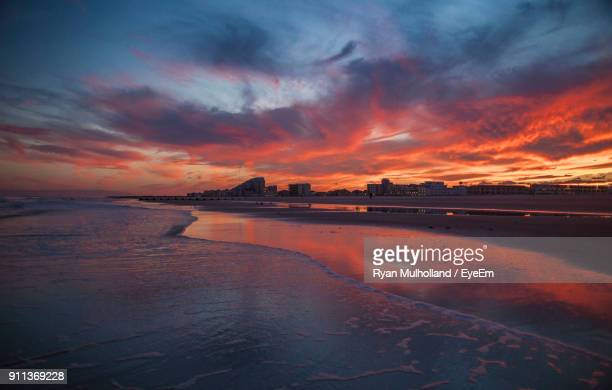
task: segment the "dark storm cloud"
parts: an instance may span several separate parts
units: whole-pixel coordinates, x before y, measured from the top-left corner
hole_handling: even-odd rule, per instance
[[[147,142],[181,146],[198,146],[211,144],[251,146],[294,138],[317,138],[321,136],[320,132],[298,108],[291,107],[275,109],[261,112],[245,111],[234,113],[206,107],[192,103],[179,102],[150,88],[138,88],[134,89],[118,90],[93,99],[93,103],[108,111],[107,120],[116,128],[131,136],[137,136]]]
[[[229,20],[219,25],[212,31],[207,32],[202,38],[200,45],[196,49],[196,56],[205,61],[210,61],[216,65],[245,66],[250,66],[255,68],[266,67],[273,61],[266,49],[269,44],[269,38],[266,32],[259,27],[245,20]]]
[[[287,107],[285,108],[281,108],[269,110],[262,113],[261,117],[264,121],[281,127],[287,131],[293,136],[297,138],[312,138],[319,139],[323,137],[323,134],[311,120],[308,115],[293,107]]]
[[[541,155],[550,159],[556,160],[574,155],[584,154],[602,151],[612,147],[612,140],[605,140],[588,143],[583,135],[577,129],[573,129],[563,133],[541,137],[529,144],[521,146],[521,150]]]
[[[345,45],[338,53],[334,55],[322,60],[321,63],[332,63],[343,59],[351,55],[355,50],[358,44],[354,41],[350,41],[345,44]]]
[[[474,61],[478,63],[491,64],[502,58],[513,45],[529,39],[531,34],[541,26],[545,26],[549,30],[559,29],[567,19],[566,15],[572,7],[570,3],[563,1],[545,1],[523,2],[516,5],[509,3],[500,4],[499,8],[500,12],[495,19],[491,18],[486,18],[481,21],[464,27],[455,38],[461,54],[458,62]]]
[[[500,5],[499,9],[505,11],[495,19],[490,18],[465,27],[456,38],[464,61],[474,61],[487,64],[498,61],[512,46],[530,38],[534,31],[544,25],[549,32],[561,29],[571,16],[572,8],[580,8],[580,3],[561,0],[547,0],[543,1],[522,2],[515,5],[509,2]]]
[[[37,103],[41,104],[54,102],[58,100],[65,101],[65,96],[60,93],[46,89],[26,87],[17,85],[10,83],[4,83],[0,82],[0,104],[13,105],[21,105],[28,102]]]
[[[346,93],[358,102],[367,103],[374,95],[382,107],[397,107],[418,100],[424,100],[436,92],[425,88],[427,82],[420,76],[412,63],[389,59],[370,61],[361,59],[352,61],[345,67],[345,71],[349,76],[349,83]]]
[[[39,145],[30,145],[29,149],[44,153],[63,155],[67,158],[72,158],[90,155],[94,155],[108,157],[122,161],[129,161],[142,158],[141,154],[135,152],[115,149],[80,145],[75,147],[69,147],[51,144],[43,144]]]
[[[38,127],[18,126],[6,123],[0,123],[0,133],[8,133],[20,136],[34,137],[41,140],[54,139],[68,139],[84,141],[101,142],[114,142],[121,143],[127,141],[119,134],[89,128],[79,127],[68,127],[58,123],[48,122]]]
[[[472,135],[475,137],[487,139],[503,139],[519,132],[523,129],[523,125],[510,115],[504,115],[500,111],[499,116],[492,118],[487,118],[481,126],[474,129]]]
[[[32,145],[28,148],[41,152],[46,153],[75,156],[80,154],[80,151],[78,149],[61,146],[59,145],[44,144],[42,145]]]
[[[612,55],[608,58],[603,58],[597,61],[583,64],[567,64],[567,56],[551,59],[517,68],[511,68],[498,71],[491,77],[495,85],[491,88],[497,94],[506,94],[510,95],[519,94],[525,96],[535,96],[547,94],[558,93],[590,82],[606,75],[612,67]]]
[[[462,58],[464,61],[473,60],[483,63],[496,61],[501,54],[507,49],[510,44],[519,39],[524,30],[522,23],[509,23],[501,25],[495,24],[469,27],[458,37],[462,53]]]
[[[444,99],[464,99],[473,96],[487,97],[505,95],[538,95],[557,92],[584,84],[608,72],[612,63],[612,52],[609,43],[612,38],[612,28],[609,22],[612,11],[609,2],[587,1],[536,1],[519,3],[504,2],[492,7],[485,3],[462,7],[456,3],[454,13],[456,20],[431,19],[442,6],[433,2],[422,5],[405,5],[406,11],[402,16],[407,22],[402,24],[406,32],[406,40],[410,45],[410,57],[418,64],[423,76],[429,80],[418,93],[424,93]],[[472,8],[481,12],[482,18],[466,10]],[[423,18],[409,21],[415,15],[429,15]],[[402,79],[414,77],[403,73]],[[398,85],[407,85],[405,80]]]
[[[273,74],[282,72],[282,67],[280,62],[282,57],[281,50],[275,36],[271,34],[263,27],[245,18],[234,16],[219,15],[205,20],[198,20],[187,23],[189,31],[184,38],[193,59],[197,62],[204,65],[232,69],[240,69]]]
[[[601,109],[586,109],[579,118],[583,120],[597,125],[608,125],[612,124],[612,107],[606,107]]]

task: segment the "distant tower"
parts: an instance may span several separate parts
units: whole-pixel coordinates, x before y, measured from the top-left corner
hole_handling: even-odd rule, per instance
[[[252,195],[263,195],[265,192],[265,181],[264,177],[257,177],[248,180],[237,186],[231,189],[232,194],[237,196]]]
[[[381,182],[382,190],[383,195],[387,195],[391,194],[392,190],[392,184],[390,180],[386,178],[383,178]]]

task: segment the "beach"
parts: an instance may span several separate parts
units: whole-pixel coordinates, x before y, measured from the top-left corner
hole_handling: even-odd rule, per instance
[[[371,198],[364,196],[262,196],[232,197],[234,201],[264,202],[314,203],[329,204],[362,205],[390,205],[424,207],[492,208],[526,210],[573,211],[596,212],[612,212],[611,196],[606,194],[584,194],[580,195],[476,195],[454,196],[375,196]],[[205,201],[173,201],[173,203],[200,204],[220,199],[210,197]]]
[[[612,291],[608,284],[562,283],[549,283],[505,284],[493,283],[460,285],[451,283],[403,283],[395,284],[375,283],[368,286],[413,300],[422,301],[495,321],[517,328],[551,336],[557,339],[607,354],[612,346],[607,340],[612,340],[612,319],[607,308],[607,303],[612,297]],[[357,225],[306,223],[290,218],[266,218],[245,213],[236,213],[205,210],[193,210],[191,214],[198,218],[182,233],[189,237],[218,241],[245,243],[284,249],[307,255],[336,274],[361,283],[364,279],[364,240],[368,237],[429,238],[446,237],[446,233],[438,233],[434,231],[371,225]],[[530,260],[521,272],[523,281],[533,274],[556,274],[557,281],[563,279],[563,274],[574,276],[589,269],[589,262],[593,261],[608,268],[604,259],[586,259],[581,257],[573,265],[561,258],[543,258],[541,253],[503,247],[506,261],[511,262],[517,258],[525,258]],[[468,242],[473,240],[459,237],[455,240]],[[499,264],[499,271],[507,264]]]
[[[510,324],[427,301],[434,296],[421,291],[420,300],[362,283],[327,262],[300,252],[301,248],[291,250],[244,242],[226,242],[242,236],[230,232],[266,232],[266,226],[252,225],[250,230],[227,217],[244,218],[243,214],[201,211],[189,207],[147,204],[125,206],[108,202],[33,200],[13,208],[13,217],[0,220],[0,245],[4,254],[0,274],[3,318],[0,324],[3,368],[68,367],[70,388],[244,388],[252,389],[287,388],[423,388],[454,387],[495,388],[608,387],[612,361],[609,355],[609,314],[571,301],[578,293],[591,290],[590,302],[598,289],[550,287],[548,294],[566,298],[538,301],[547,294],[532,295],[532,304],[520,315],[508,289],[490,297],[481,288],[462,291],[465,302],[497,302],[497,311],[515,312],[516,323]],[[551,324],[528,326],[530,310],[543,311],[546,316],[564,316],[575,339],[566,339]],[[456,290],[439,290],[435,294],[450,301],[460,301]],[[593,348],[578,334],[585,331],[598,340],[600,348]],[[335,235],[326,224],[309,224],[330,238]],[[610,301],[606,291],[599,293],[601,306]],[[300,227],[305,224],[268,218]],[[195,237],[208,231],[212,238]],[[299,234],[287,229],[286,237]],[[267,230],[270,237],[278,231]]]
[[[241,213],[268,218],[292,219],[296,221],[331,224],[350,224],[407,228],[467,236],[554,236],[575,237],[612,236],[612,203],[608,195],[592,196],[502,196],[426,197],[377,197],[370,199],[363,197],[282,197],[243,198],[232,200],[166,200],[162,203],[194,206],[205,210]],[[483,210],[475,215],[449,214],[457,210]],[[350,205],[358,205],[367,212],[354,212]],[[331,205],[338,206],[334,208],[317,208]],[[381,209],[368,212],[367,207]],[[536,216],[538,211],[544,214]],[[433,209],[433,213],[426,210]]]

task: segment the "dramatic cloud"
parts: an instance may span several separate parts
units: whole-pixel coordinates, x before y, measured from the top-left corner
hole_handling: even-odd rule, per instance
[[[336,187],[361,188],[366,182],[386,176],[405,183],[431,179],[451,181],[524,182],[544,181],[605,182],[609,177],[612,148],[612,28],[609,23],[612,7],[606,2],[572,2],[542,1],[495,4],[487,2],[359,2],[353,11],[328,2],[253,3],[237,1],[198,4],[158,2],[116,5],[92,1],[86,14],[60,4],[44,8],[30,1],[7,4],[1,43],[6,60],[0,66],[0,135],[1,187],[90,188],[134,192],[166,192],[230,186],[250,175],[265,175],[269,181],[283,185],[294,180],[309,181],[320,189]]]
[[[321,61],[323,63],[330,63],[338,61],[343,59],[351,55],[354,51],[357,46],[357,43],[353,41],[349,41],[338,53]]]
[[[273,44],[273,39],[265,30],[245,19],[237,18],[221,18],[213,20],[203,20],[197,23],[205,28],[198,32],[193,47],[193,54],[196,60],[207,65],[232,68],[241,68],[265,72],[274,73],[278,71],[278,57]]]

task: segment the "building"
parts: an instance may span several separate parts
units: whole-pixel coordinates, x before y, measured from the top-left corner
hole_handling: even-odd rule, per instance
[[[570,193],[574,194],[597,193],[604,193],[608,192],[608,186],[606,185],[569,185],[567,189]]]
[[[468,194],[473,195],[506,195],[529,194],[531,190],[527,187],[522,185],[506,185],[484,184],[480,184],[478,185],[473,185],[468,187]]]
[[[366,191],[367,194],[380,195],[410,196],[441,195],[446,195],[447,188],[443,182],[426,182],[418,185],[416,184],[396,184],[385,178],[382,179],[380,184],[373,183],[367,184]]]
[[[382,195],[382,187],[380,184],[370,183],[368,185],[367,183],[366,190],[367,194],[378,195]]]
[[[393,184],[393,195],[404,196],[417,196],[419,193],[419,186],[415,184]]]
[[[295,184],[289,184],[288,188],[289,190],[289,195],[292,196],[306,196],[310,195],[311,191],[311,185],[308,183],[297,183]]]
[[[389,179],[385,178],[384,177],[381,181],[381,186],[382,194],[385,195],[391,195],[393,191],[393,184]]]
[[[380,184],[373,183],[367,184],[366,189],[367,194],[378,195],[393,195],[393,190],[395,185],[387,178],[383,178]]]
[[[450,188],[448,188],[448,193],[449,195],[460,196],[468,195],[468,187],[463,185],[457,185],[459,186],[454,186]]]
[[[573,185],[565,184],[533,184],[530,186],[530,190],[533,194],[540,195],[563,194],[605,193],[608,192],[610,187],[607,185],[587,185],[571,184]]]
[[[561,194],[566,193],[566,186],[555,184],[531,184],[530,189],[533,194],[540,195]]]
[[[277,195],[278,189],[277,185],[271,185],[265,187],[265,191],[266,195]]]
[[[260,195],[264,195],[265,191],[265,179],[262,177],[256,177],[251,179],[250,179],[231,189],[230,192],[233,196],[239,196]]]
[[[202,196],[207,197],[214,197],[218,198],[231,196],[230,191],[231,190],[224,189],[226,190],[218,189],[216,190],[207,190],[202,193]]]
[[[419,195],[426,196],[432,196],[449,195],[448,189],[444,182],[440,181],[427,181],[419,184]]]
[[[351,192],[349,190],[345,189],[336,189],[338,190],[333,190],[327,191],[326,195],[329,196],[350,196],[351,194]]]

